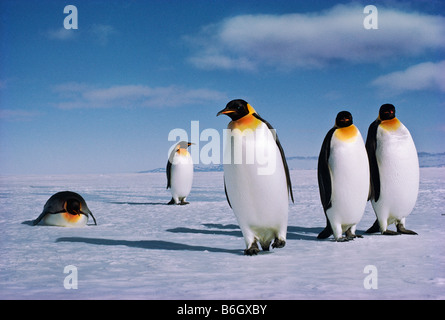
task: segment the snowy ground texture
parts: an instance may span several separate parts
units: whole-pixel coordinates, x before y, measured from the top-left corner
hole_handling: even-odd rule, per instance
[[[291,170],[295,201],[290,207],[287,243],[285,247],[251,257],[243,256],[244,242],[234,216],[226,201],[223,187],[222,172],[195,172],[194,186],[188,199],[192,204],[185,206],[165,206],[170,199],[169,191],[165,190],[166,180],[164,173],[64,176],[28,176],[0,177],[0,299],[445,299],[445,168],[422,168],[419,198],[415,209],[407,219],[407,228],[419,232],[418,236],[401,235],[397,236],[368,235],[347,243],[336,243],[331,239],[320,241],[315,238],[325,225],[325,219],[320,202],[315,170]],[[98,225],[81,228],[31,226],[31,221],[39,215],[46,201],[53,193],[69,189],[82,194],[97,220]],[[65,277],[64,268],[69,265],[77,267],[78,289],[67,290],[64,286]],[[364,268],[370,264],[377,268],[378,289],[366,289]],[[361,235],[376,219],[369,202],[364,216],[357,228]]]

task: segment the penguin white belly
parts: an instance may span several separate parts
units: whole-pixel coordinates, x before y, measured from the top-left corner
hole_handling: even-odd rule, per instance
[[[88,220],[87,216],[83,215],[84,214],[76,215],[72,215],[66,212],[62,212],[64,213],[51,214],[47,214],[43,219],[43,223],[46,225],[66,227],[82,227],[86,225]]]
[[[384,219],[389,224],[399,222],[411,213],[415,205],[417,198],[419,186],[419,166],[417,152],[411,136],[409,132],[402,123],[396,131],[388,131],[379,127],[377,131],[377,140],[376,157],[379,171],[380,183],[380,197],[376,203],[373,199],[372,204],[374,209],[380,222]]]
[[[184,198],[188,196],[190,192],[192,187],[193,177],[193,162],[189,153],[185,156],[181,156],[175,155],[172,163],[171,172],[171,179],[170,177],[171,185],[171,193],[176,202],[180,198]]]
[[[229,151],[232,156],[235,150],[243,150],[242,162],[231,159],[231,163],[224,163],[224,176],[228,198],[242,231],[247,247],[257,240],[262,244],[268,244],[276,237],[282,240],[286,239],[288,215],[288,192],[285,171],[279,150],[272,134],[265,124],[261,124],[254,132],[250,131],[249,135],[237,130],[232,130],[233,143],[225,145],[233,148],[225,148],[225,160]],[[251,158],[253,151],[256,159]],[[228,135],[228,140],[232,136]]]
[[[329,164],[331,176],[332,191],[331,200],[332,207],[327,210],[326,213],[329,219],[335,238],[340,238],[343,232],[350,228],[354,233],[356,224],[360,221],[364,213],[369,191],[369,165],[366,151],[363,140],[359,132],[352,142],[339,141],[334,135],[331,141],[331,151],[329,159]]]

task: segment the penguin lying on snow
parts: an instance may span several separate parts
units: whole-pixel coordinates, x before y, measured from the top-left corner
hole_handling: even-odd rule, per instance
[[[37,225],[42,221],[46,225],[69,227],[81,227],[85,226],[90,214],[93,219],[95,225],[97,225],[95,218],[89,209],[84,199],[77,193],[69,191],[62,191],[64,192],[59,192],[50,197],[44,206],[43,212],[39,216],[33,223],[33,225]]]
[[[260,117],[249,103],[240,99],[231,101],[227,104],[226,108],[218,112],[217,116],[224,114],[230,117],[232,121],[228,125],[229,132],[224,153],[224,178],[226,197],[235,214],[244,237],[246,245],[245,255],[256,255],[259,251],[258,240],[263,250],[268,251],[271,241],[273,248],[280,248],[285,246],[288,218],[288,197],[289,193],[293,202],[292,188],[288,168],[283,149],[270,124]],[[268,163],[260,163],[259,155],[268,155]],[[244,154],[244,158],[231,152],[237,150]],[[227,155],[235,157],[233,161],[226,161]],[[262,171],[266,165],[270,165],[269,170]],[[253,161],[246,161],[249,157]]]
[[[416,202],[419,188],[419,166],[418,157],[415,145],[409,131],[395,116],[395,107],[391,104],[383,104],[380,109],[378,118],[369,127],[366,144],[369,160],[371,176],[371,192],[370,199],[377,218],[373,226],[365,232],[369,233],[380,232],[385,235],[404,234],[418,234],[413,231],[405,229],[405,219],[412,211]],[[396,223],[397,233],[386,228],[392,223]]]
[[[318,235],[318,239],[324,239],[333,234],[336,241],[346,241],[360,236],[355,234],[356,226],[363,216],[369,192],[369,166],[364,141],[358,129],[353,123],[352,115],[346,111],[341,111],[336,118],[335,125],[327,134],[323,142],[318,161],[318,181],[321,200],[327,221],[327,227]],[[346,232],[346,237],[342,237],[343,232]]]
[[[172,200],[167,204],[178,204],[183,205],[190,203],[186,202],[186,198],[189,194],[191,190],[193,179],[193,163],[191,155],[187,150],[188,147],[194,143],[182,141],[175,146],[169,157],[166,168],[167,180],[167,189],[171,187]]]

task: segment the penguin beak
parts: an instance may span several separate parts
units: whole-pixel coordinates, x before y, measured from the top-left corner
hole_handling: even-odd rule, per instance
[[[226,108],[218,112],[216,116],[218,116],[222,114],[227,114],[236,112],[233,110],[227,110]]]
[[[195,145],[195,143],[188,142],[188,146]]]

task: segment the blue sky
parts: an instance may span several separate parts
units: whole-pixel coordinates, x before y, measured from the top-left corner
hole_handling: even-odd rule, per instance
[[[32,1],[0,0],[0,174],[62,174],[135,172],[165,166],[169,149],[174,142],[168,140],[169,131],[180,127],[191,135],[191,121],[199,121],[200,132],[208,128],[216,129],[221,134],[230,119],[215,116],[231,99],[242,98],[251,103],[258,113],[275,127],[288,157],[317,155],[326,132],[332,127],[337,112],[348,109],[365,139],[368,126],[376,117],[381,104],[389,102],[395,105],[399,119],[410,129],[419,152],[445,152],[445,4],[441,1],[374,1],[378,14],[378,29],[364,29],[363,22],[367,15],[362,11],[369,2],[295,1],[247,1],[199,0],[165,1]],[[63,13],[65,5],[75,5],[78,11],[78,29],[65,30],[63,22],[68,15]],[[207,141],[198,141],[201,150]]]

